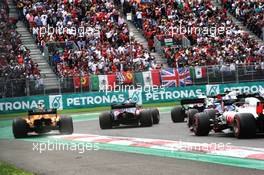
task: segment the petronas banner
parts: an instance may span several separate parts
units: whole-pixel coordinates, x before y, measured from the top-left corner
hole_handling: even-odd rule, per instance
[[[238,90],[244,93],[256,93],[264,89],[264,82],[263,81],[259,82],[252,82],[236,84],[218,84],[212,85],[190,86],[183,87],[165,88],[158,88],[136,89],[132,89],[121,91],[107,91],[103,92],[103,91],[89,93],[71,94],[60,95],[40,96],[21,97],[15,98],[4,98],[0,99],[0,114],[16,112],[23,112],[36,108],[39,102],[43,103],[47,109],[54,108],[59,110],[68,109],[90,108],[99,107],[106,107],[116,103],[123,103],[129,98],[136,102],[140,104],[149,104],[171,102],[175,102],[181,99],[188,98],[193,98],[197,97],[201,95],[216,95],[227,91]]]

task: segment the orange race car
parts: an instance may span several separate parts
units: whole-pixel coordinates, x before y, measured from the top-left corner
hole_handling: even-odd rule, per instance
[[[72,119],[71,117],[63,116],[58,115],[56,109],[46,110],[40,107],[35,111],[31,110],[30,110],[27,117],[19,118],[15,118],[13,121],[13,126],[12,124],[13,129],[13,133],[15,138],[23,138],[27,136],[29,132],[34,132],[40,134],[49,132],[52,130],[58,130],[62,134],[72,134],[73,132],[73,124]]]

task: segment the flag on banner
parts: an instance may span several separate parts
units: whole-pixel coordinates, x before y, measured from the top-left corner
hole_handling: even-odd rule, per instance
[[[75,76],[74,78],[73,76],[74,88],[87,87],[89,86],[89,76],[82,76],[84,77]]]
[[[99,82],[98,75],[91,75],[90,80],[91,83],[90,88],[92,91],[98,91],[99,89]]]
[[[118,84],[130,85],[133,84],[133,80],[134,78],[133,73],[132,73],[129,71],[125,72],[118,72],[116,73],[116,77]]]
[[[184,67],[182,68],[178,68],[178,69],[179,85],[181,86],[192,85],[193,83],[190,72],[190,68]]]
[[[80,77],[78,76],[74,76],[73,78],[74,88],[77,88],[75,89],[80,88],[81,80],[80,82]]]
[[[132,73],[129,71],[125,72],[122,72],[123,76],[125,77],[124,84],[133,84],[133,80],[134,78],[133,73]]]
[[[154,86],[159,86],[161,85],[160,76],[160,70],[150,70],[152,71],[141,72],[135,73],[135,81],[136,83],[141,85],[144,86],[151,86],[156,85]]]
[[[99,83],[99,90],[106,90],[106,89],[110,90],[114,90],[115,88],[116,79],[116,75],[115,74],[112,74],[108,75],[98,75]]]
[[[116,75],[115,74],[111,74],[109,75],[92,75],[91,78],[91,90],[97,91],[100,90],[114,90],[115,88],[116,79]]]
[[[195,68],[194,66],[194,71],[193,75],[195,75],[193,77],[197,79],[205,78],[206,76],[206,67],[204,67],[196,66]]]
[[[179,83],[178,79],[179,79],[178,75],[178,71],[175,69],[165,69],[167,70],[162,70],[160,71],[162,86],[167,87],[175,87],[179,85]]]

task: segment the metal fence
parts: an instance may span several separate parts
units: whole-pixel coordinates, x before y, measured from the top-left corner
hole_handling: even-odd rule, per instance
[[[264,81],[264,69],[262,64],[250,65],[236,65],[233,67],[229,65],[225,65],[219,66],[221,65],[210,66],[206,67],[206,77],[198,79],[194,78],[193,79],[193,83],[194,85],[207,84],[214,84],[235,83],[249,82],[256,81]]]
[[[191,43],[189,39],[183,35],[181,39],[179,40],[181,41],[175,41],[172,37],[168,35],[166,36],[162,36],[165,39],[161,40],[160,40],[157,38],[161,36],[161,35],[157,36],[155,36],[154,39],[154,43],[155,51],[163,56],[164,56],[164,47],[170,46],[172,48],[185,48],[191,45]]]
[[[0,98],[11,97],[27,96],[38,95],[57,94],[70,93],[75,93],[90,92],[91,90],[90,86],[92,82],[89,82],[89,85],[84,87],[80,83],[80,87],[76,88],[74,84],[74,77],[69,77],[63,78],[58,79],[59,83],[59,87],[51,87],[47,85],[43,84],[43,82],[46,82],[44,78],[38,80],[20,79],[14,79],[12,80],[4,78],[0,78]],[[236,65],[234,70],[234,66],[231,70],[229,66],[210,66],[206,67],[206,76],[202,78],[195,78],[195,76],[192,77],[193,86],[194,85],[213,84],[234,83],[250,82],[254,81],[256,82],[260,81],[264,81],[264,72],[263,65],[259,64],[260,65]],[[132,86],[137,86],[137,82],[133,82]]]
[[[73,41],[69,41],[67,42],[49,42],[42,48],[43,50],[43,55],[44,57],[47,61],[51,67],[54,73],[55,71],[55,74],[57,70],[56,68],[56,64],[52,61],[52,57],[54,53],[54,52],[58,51],[61,54],[63,54],[64,50],[66,49],[74,51],[79,50],[77,45]]]

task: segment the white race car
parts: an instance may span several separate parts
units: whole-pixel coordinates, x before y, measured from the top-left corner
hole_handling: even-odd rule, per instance
[[[243,95],[246,97],[242,99],[241,95],[237,95],[237,102],[232,101],[230,104],[223,104],[229,100],[225,99],[221,101],[220,106],[221,107],[215,108],[215,116],[210,116],[210,113],[202,112],[195,114],[193,123],[192,130],[197,136],[203,136],[208,135],[210,131],[221,132],[228,129],[234,133],[235,137],[240,138],[249,138],[254,137],[256,133],[264,133],[264,99],[261,94],[256,95],[250,94],[252,95]]]

